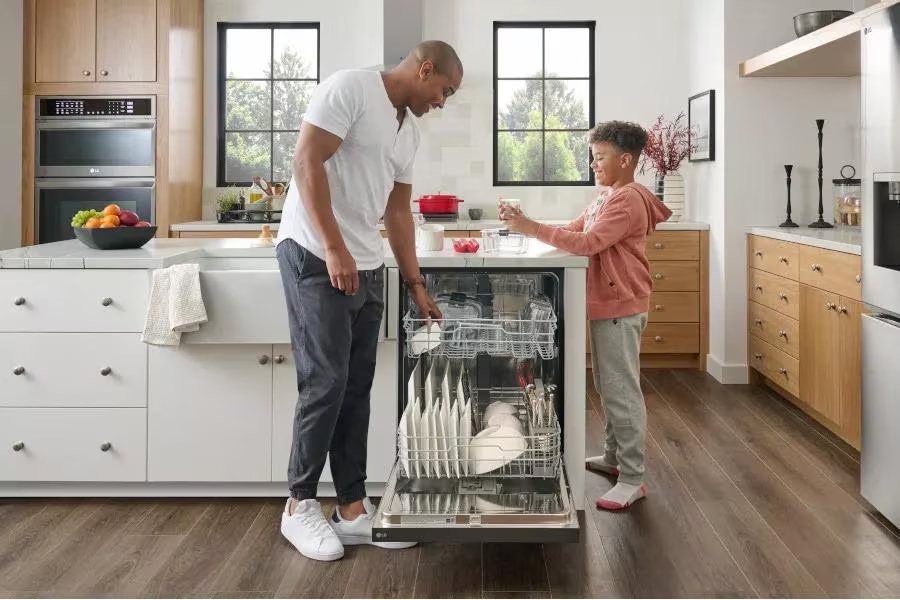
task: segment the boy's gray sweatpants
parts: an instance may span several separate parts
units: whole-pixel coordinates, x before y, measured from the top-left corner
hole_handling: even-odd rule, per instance
[[[601,397],[606,419],[606,440],[604,460],[607,464],[618,465],[619,471],[618,481],[635,485],[643,483],[646,425],[646,414],[644,398],[640,386],[640,349],[641,335],[647,323],[647,312],[622,318],[590,321],[590,334],[592,354],[592,369],[595,386]]]

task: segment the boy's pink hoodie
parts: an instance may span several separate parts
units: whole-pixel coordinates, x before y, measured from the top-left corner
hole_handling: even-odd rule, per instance
[[[589,320],[604,320],[628,316],[649,311],[649,299],[652,287],[649,262],[645,253],[646,239],[660,221],[665,221],[672,213],[647,187],[637,183],[630,183],[612,191],[595,215],[593,224],[587,231],[583,231],[589,207],[575,220],[566,226],[557,227],[540,224],[536,237],[543,242],[576,255],[589,256],[587,280],[587,312]]]

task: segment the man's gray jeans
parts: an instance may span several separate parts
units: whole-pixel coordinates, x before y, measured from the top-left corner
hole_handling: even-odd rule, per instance
[[[288,239],[278,243],[276,252],[284,288],[290,324],[292,349],[297,372],[298,396],[294,419],[293,440],[288,470],[288,479],[291,496],[299,500],[316,498],[319,479],[328,456],[339,504],[348,504],[365,498],[367,443],[370,409],[370,395],[383,310],[384,267],[359,273],[360,287],[355,295],[349,296],[332,286],[325,262],[292,240]]]

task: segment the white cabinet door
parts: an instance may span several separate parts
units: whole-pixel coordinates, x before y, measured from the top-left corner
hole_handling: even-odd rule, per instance
[[[243,345],[184,345],[176,347],[150,347],[148,369],[148,481],[236,482],[271,481],[272,366],[272,345],[247,344]]]
[[[127,482],[144,481],[146,476],[146,412],[144,408],[2,408],[0,412],[0,481],[68,481]]]
[[[17,407],[48,407],[57,406],[82,407],[145,406],[147,386],[147,347],[136,333],[0,333],[0,406]]]
[[[371,394],[371,405],[368,441],[367,474],[369,482],[386,482],[395,458],[395,435],[397,424],[397,342],[383,342],[378,345],[376,371]],[[284,357],[282,364],[275,364],[273,381],[274,401],[273,408],[272,481],[285,481],[292,440],[293,421],[297,397],[296,373],[290,346],[275,345],[274,352],[275,357]],[[333,481],[327,460],[320,481]]]

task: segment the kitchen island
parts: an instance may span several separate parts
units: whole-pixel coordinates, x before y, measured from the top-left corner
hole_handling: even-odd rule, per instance
[[[139,250],[94,251],[73,240],[0,252],[0,496],[283,496],[297,388],[281,282],[273,246],[260,246],[252,239],[155,239]],[[585,377],[585,273],[587,261],[532,240],[524,254],[458,254],[449,249],[418,254],[422,268],[495,269],[553,269],[563,275],[559,352],[564,356],[564,458],[572,497],[578,509],[583,509]],[[397,457],[398,365],[401,355],[400,277],[394,260],[385,242],[385,312],[373,386],[368,458],[369,494],[380,496]],[[151,346],[141,341],[151,287],[152,271],[182,263],[198,263],[208,321],[196,332],[183,334],[179,346]],[[319,495],[334,495],[326,465]]]

